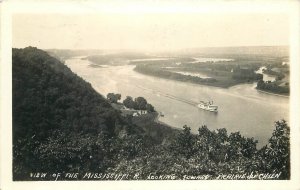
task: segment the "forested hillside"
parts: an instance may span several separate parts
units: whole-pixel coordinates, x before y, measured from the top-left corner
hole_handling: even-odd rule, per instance
[[[133,118],[129,116],[125,117],[121,116],[120,111],[113,108],[107,100],[93,89],[91,85],[73,73],[63,64],[43,51],[32,47],[22,49],[13,49],[12,65],[13,69],[13,176],[15,180],[112,180],[116,178],[114,174],[124,174],[124,179],[174,179],[186,179],[196,176],[200,179],[225,179],[289,179],[290,173],[289,157],[290,153],[289,144],[289,127],[284,120],[276,122],[274,130],[268,144],[261,149],[256,148],[256,141],[252,138],[247,138],[238,132],[228,133],[226,129],[211,131],[205,126],[199,126],[198,134],[192,134],[189,127],[185,126],[181,131],[151,122],[143,122],[141,117],[139,122],[133,122]],[[43,178],[35,177],[31,173],[43,172],[48,174]],[[59,177],[53,179],[52,173],[60,173]],[[68,178],[67,173],[78,174]],[[253,178],[246,177],[253,173]],[[243,174],[247,174],[245,178],[242,178]]]
[[[64,65],[54,58],[51,57],[45,52],[32,47],[22,49],[13,49],[13,133],[14,155],[14,170],[16,179],[23,177],[18,175],[36,171],[55,171],[58,169],[66,171],[75,168],[79,163],[83,167],[89,168],[88,164],[92,155],[94,158],[110,156],[108,154],[104,154],[99,150],[104,151],[100,146],[104,146],[100,141],[114,138],[119,130],[127,127],[117,110],[113,109],[109,103],[91,87],[91,85],[74,74]]]

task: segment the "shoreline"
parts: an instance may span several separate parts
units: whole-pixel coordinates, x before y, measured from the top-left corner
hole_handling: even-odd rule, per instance
[[[243,82],[239,83],[229,86],[217,86],[205,84],[195,83],[191,82],[187,82],[176,80],[166,78],[152,75],[145,74],[141,72],[139,72],[134,69],[132,70],[140,74],[153,77],[166,80],[174,81],[182,83],[187,83],[198,86],[198,85],[202,86],[215,88],[220,89],[229,89],[236,86],[246,84],[253,84],[253,82]],[[255,87],[256,90],[262,93],[281,97],[289,98],[291,96],[286,95],[278,94],[266,91],[260,90]],[[254,83],[256,83],[255,80]]]
[[[135,69],[132,70],[143,75],[154,77],[162,79],[174,81],[184,83],[188,83],[190,84],[203,86],[215,88],[224,89],[229,89],[236,86],[246,84],[250,84],[257,83],[256,81],[250,82],[243,82],[228,86],[218,86],[206,84],[200,83],[188,82],[177,80],[161,77],[148,74],[143,73],[135,70]],[[291,97],[289,95],[277,94],[273,92],[263,91],[265,90],[260,90],[255,87],[256,90],[262,93],[271,95],[287,98]]]
[[[286,95],[278,94],[266,91],[255,88],[257,91],[263,93],[276,96],[288,98],[291,96]]]
[[[168,127],[174,128],[175,129],[179,129],[179,128],[172,126],[168,124],[166,124],[166,123],[159,120],[160,117],[159,112],[156,111],[156,116],[153,121],[159,124],[164,125]]]
[[[188,83],[193,85],[209,87],[221,89],[228,89],[237,85],[246,84],[251,84],[248,82],[243,82],[232,85],[211,85],[203,83],[199,83],[186,81],[182,81],[168,78],[166,78],[158,76],[147,74],[140,72],[134,69],[132,70],[140,74],[147,76],[149,76],[161,79],[167,80],[174,81],[182,83]]]

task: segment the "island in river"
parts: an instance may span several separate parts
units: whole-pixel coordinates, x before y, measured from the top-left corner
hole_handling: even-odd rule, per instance
[[[277,54],[275,55],[265,55],[249,54],[245,55],[235,54],[227,54],[223,55],[215,54],[209,54],[173,55],[163,56],[144,54],[123,53],[121,54],[108,54],[88,56],[85,58],[93,63],[93,65],[124,65],[129,64],[137,66],[133,69],[140,73],[157,77],[179,81],[211,86],[226,88],[239,84],[257,82],[256,88],[259,90],[284,95],[289,95],[289,74],[288,55]],[[264,80],[265,76],[274,76],[275,80],[273,81]],[[256,72],[263,68],[262,72]]]

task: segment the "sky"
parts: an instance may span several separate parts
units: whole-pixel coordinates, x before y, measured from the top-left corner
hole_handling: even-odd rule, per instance
[[[14,14],[12,18],[12,35],[13,47],[20,48],[29,46],[33,46],[44,49],[124,49],[154,51],[176,50],[186,48],[232,46],[289,45],[289,23],[288,16],[282,13],[221,13],[211,13],[207,12],[203,13],[163,12],[105,12],[95,13],[89,14],[90,13],[81,14],[54,14],[48,13],[42,14],[38,13]]]

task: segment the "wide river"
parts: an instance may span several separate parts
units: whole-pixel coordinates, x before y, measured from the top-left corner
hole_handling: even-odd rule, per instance
[[[260,92],[255,89],[255,84],[247,84],[237,85],[227,89],[200,85],[169,80],[144,75],[134,71],[134,66],[130,65],[120,66],[108,66],[99,68],[91,67],[89,61],[78,58],[65,60],[65,64],[75,73],[87,81],[100,93],[105,96],[108,92],[121,93],[123,99],[130,95],[134,98],[140,96],[144,97],[154,106],[156,110],[163,113],[165,117],[160,117],[159,120],[176,128],[182,128],[183,125],[188,125],[194,133],[197,133],[198,128],[203,125],[207,125],[209,129],[214,130],[220,128],[225,128],[230,132],[240,131],[243,136],[249,137],[253,137],[259,141],[258,147],[265,145],[271,136],[274,129],[274,122],[282,119],[289,120],[289,98]],[[186,100],[194,102],[205,101],[212,101],[219,106],[218,113],[214,113],[202,110],[193,105],[186,103]]]

